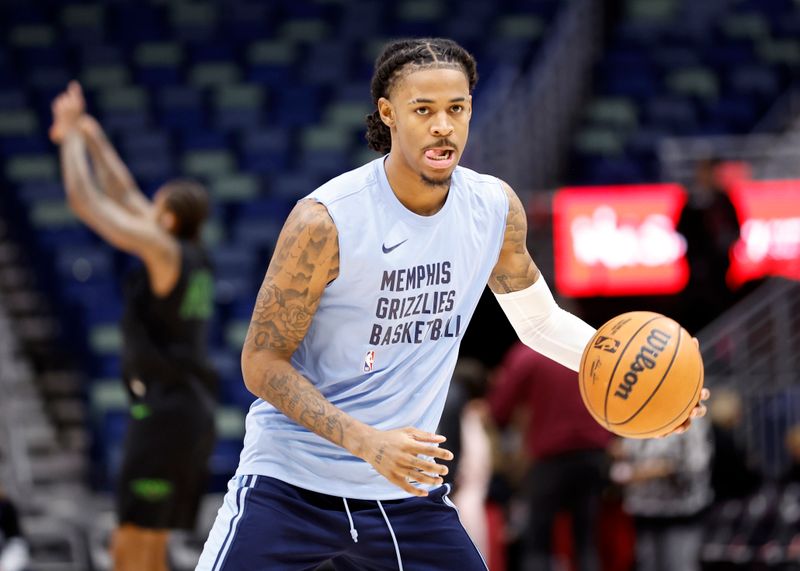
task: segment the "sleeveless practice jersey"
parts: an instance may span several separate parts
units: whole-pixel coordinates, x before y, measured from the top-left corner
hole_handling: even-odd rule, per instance
[[[463,334],[499,257],[509,204],[498,179],[460,167],[455,170],[446,202],[440,211],[431,216],[420,216],[403,207],[389,185],[381,158],[332,180],[309,195],[326,206],[339,232],[339,275],[325,290],[307,333],[290,362],[333,404],[360,421],[382,430],[412,426],[431,433],[437,429]],[[358,499],[395,499],[409,495],[383,477],[367,463],[294,422],[268,403],[258,398],[247,415],[245,440],[237,475],[267,475],[315,492]]]
[[[121,326],[123,338],[122,369],[126,382],[137,377],[149,385],[175,386],[198,382],[213,396],[216,391],[216,376],[207,359],[207,327],[213,308],[213,281],[210,264],[205,249],[191,242],[180,242],[181,256],[181,273],[173,290],[165,297],[157,297],[151,291],[147,271],[143,265],[132,270],[126,278],[124,286],[125,308]]]

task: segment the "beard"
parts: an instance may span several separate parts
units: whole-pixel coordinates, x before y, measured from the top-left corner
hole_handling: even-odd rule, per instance
[[[442,178],[435,178],[429,177],[422,173],[420,176],[422,182],[427,186],[435,188],[438,187],[449,187],[452,179],[452,174],[446,176]]]

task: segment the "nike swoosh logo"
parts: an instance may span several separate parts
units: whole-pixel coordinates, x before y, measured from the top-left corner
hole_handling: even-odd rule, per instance
[[[407,241],[409,239],[406,239],[402,241],[393,246],[389,247],[388,248],[385,244],[383,245],[382,246],[382,250],[384,254],[388,254],[389,253]]]

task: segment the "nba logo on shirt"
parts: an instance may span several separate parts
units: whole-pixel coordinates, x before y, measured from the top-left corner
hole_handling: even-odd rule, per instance
[[[374,367],[375,359],[375,350],[369,350],[365,355],[363,365],[363,372],[372,372]]]

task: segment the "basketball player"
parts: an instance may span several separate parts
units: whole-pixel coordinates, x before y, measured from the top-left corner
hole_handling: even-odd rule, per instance
[[[477,67],[471,55],[449,39],[416,39],[389,43],[377,60],[371,90],[377,109],[367,120],[369,146],[386,155],[330,181],[299,202],[286,221],[259,293],[242,355],[244,381],[258,398],[249,411],[242,459],[199,560],[198,570],[308,570],[330,558],[336,570],[486,570],[485,562],[462,527],[442,479],[447,469],[435,460],[453,457],[434,430],[441,414],[461,339],[484,287],[489,284],[524,342],[576,371],[583,348],[594,333],[593,328],[558,308],[525,247],[526,219],[520,200],[503,181],[456,166],[467,142]]]
[[[125,310],[122,322],[123,344],[123,376],[131,398],[131,413],[118,485],[117,502],[119,525],[113,537],[112,551],[115,571],[167,570],[168,529],[193,529],[197,507],[206,483],[206,467],[214,442],[215,377],[206,360],[206,326],[212,310],[213,286],[208,257],[198,238],[208,211],[207,192],[196,183],[178,180],[169,182],[159,189],[152,203],[139,191],[131,175],[103,133],[98,123],[84,113],[84,101],[79,84],[73,83],[53,103],[54,123],[50,136],[60,147],[61,167],[69,205],[76,215],[109,244],[142,260],[143,264],[129,275],[124,287]],[[87,147],[99,181],[93,179],[88,163]]]

